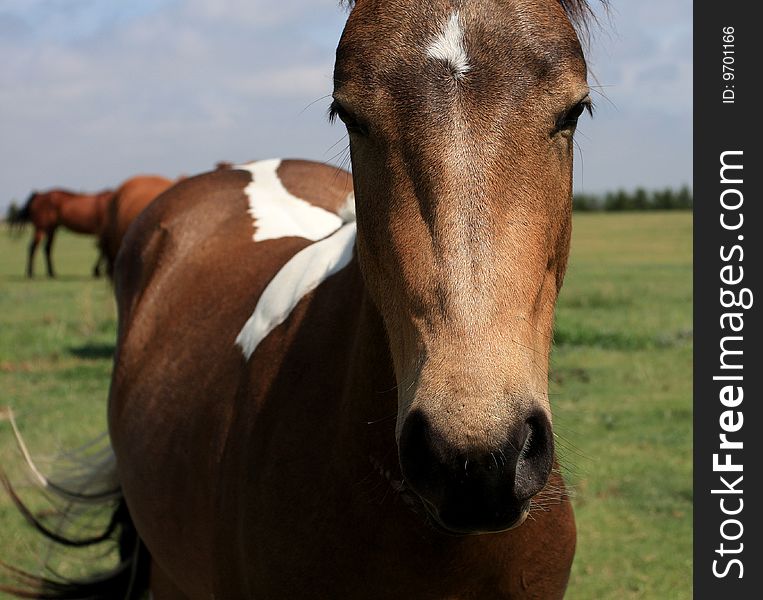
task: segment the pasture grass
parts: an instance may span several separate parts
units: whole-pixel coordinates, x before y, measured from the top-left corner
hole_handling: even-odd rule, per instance
[[[692,596],[692,245],[691,213],[576,214],[570,263],[557,310],[550,390],[560,454],[574,495],[579,545],[567,596],[570,600],[646,598],[687,599]]]
[[[550,389],[559,451],[567,479],[573,491],[578,530],[578,548],[567,596],[568,600],[689,599],[692,591],[692,505],[691,420],[692,300],[691,213],[668,212],[576,214],[572,255],[557,314]],[[76,446],[103,432],[116,322],[112,292],[107,282],[89,277],[95,254],[92,239],[63,233],[57,241],[54,258],[60,277],[53,282],[40,275],[32,282],[23,277],[27,237],[12,239],[0,228],[0,463],[19,487],[20,494],[43,516],[47,505],[24,483],[30,481],[13,439],[5,407],[12,407],[32,451],[37,457]],[[37,571],[47,546],[20,519],[7,497],[0,492],[0,559]],[[91,552],[78,559],[59,557],[56,567],[72,574],[100,559]]]
[[[116,313],[111,286],[104,280],[90,277],[96,254],[93,238],[77,236],[64,232],[58,233],[53,259],[58,272],[57,280],[49,280],[45,274],[42,253],[38,252],[35,279],[29,282],[24,275],[29,229],[19,237],[11,237],[4,225],[0,230],[0,466],[9,476],[21,497],[43,518],[53,508],[36,490],[16,446],[8,418],[8,408],[12,408],[18,424],[34,457],[45,471],[47,458],[79,446],[104,432],[106,427],[106,402],[116,330]],[[49,546],[23,522],[6,494],[0,489],[0,560],[41,574],[42,559],[48,555]],[[103,558],[95,551],[62,552],[53,557],[52,563],[58,571],[73,575],[87,571],[94,563],[111,564],[114,557]]]

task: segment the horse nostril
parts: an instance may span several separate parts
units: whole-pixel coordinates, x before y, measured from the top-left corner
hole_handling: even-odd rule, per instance
[[[537,417],[533,416],[526,421],[528,427],[526,437],[521,450],[521,455],[528,459],[532,459],[547,452],[547,446],[551,436],[547,435],[549,426],[547,422],[543,422]]]
[[[539,492],[546,484],[552,467],[554,450],[551,426],[547,416],[543,413],[537,413],[526,420],[527,431],[518,457],[515,475],[515,493],[519,499],[528,499]]]
[[[477,480],[500,477],[503,465],[505,464],[505,460],[496,452],[481,456],[473,456],[469,458],[459,458],[458,460],[463,462],[465,478],[461,480],[462,483],[473,482]]]
[[[423,411],[414,410],[407,417],[403,425],[399,442],[399,456],[402,473],[408,487],[422,498],[426,508],[440,524],[452,531],[465,532],[502,530],[518,522],[527,507],[527,501],[544,487],[548,479],[553,459],[553,445],[550,423],[544,412],[531,413],[526,419],[518,420],[504,432],[505,441],[501,446],[483,447],[477,446],[467,447],[455,445],[435,427]]]
[[[443,476],[442,469],[442,462],[436,451],[431,425],[423,412],[416,410],[409,415],[404,423],[399,444],[399,454],[403,476],[408,483],[421,491],[430,489],[437,480]]]

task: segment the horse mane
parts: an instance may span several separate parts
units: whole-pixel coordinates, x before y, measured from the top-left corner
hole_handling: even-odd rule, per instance
[[[575,27],[587,31],[591,23],[596,19],[588,0],[558,0],[570,20]],[[605,7],[609,0],[599,0]]]
[[[591,25],[598,25],[598,20],[592,9],[588,0],[558,0],[579,36],[585,52],[591,40]],[[599,0],[599,2],[605,10],[609,8],[609,0]]]

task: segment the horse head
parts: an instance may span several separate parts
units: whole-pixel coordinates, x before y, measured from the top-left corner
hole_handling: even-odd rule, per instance
[[[506,0],[462,1],[358,0],[354,5],[337,50],[331,115],[343,120],[349,134],[357,214],[357,254],[367,289],[384,320],[398,385],[397,441],[399,460],[406,484],[419,496],[436,523],[449,531],[464,533],[499,531],[519,525],[527,516],[531,498],[546,485],[555,458],[547,380],[554,308],[565,272],[570,242],[574,130],[579,116],[591,106],[585,60],[573,21],[588,9],[583,0]]]

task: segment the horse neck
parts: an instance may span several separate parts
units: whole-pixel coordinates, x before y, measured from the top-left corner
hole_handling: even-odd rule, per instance
[[[397,408],[397,387],[386,334],[382,318],[366,291],[355,259],[350,267],[356,270],[359,284],[363,289],[361,300],[355,310],[356,323],[354,336],[349,342],[348,352],[349,360],[337,434],[342,443],[342,453],[347,453],[347,440],[354,446],[355,459],[360,467],[367,470],[370,462],[378,467],[382,463],[387,470],[398,470],[398,464],[395,437],[395,428]]]

